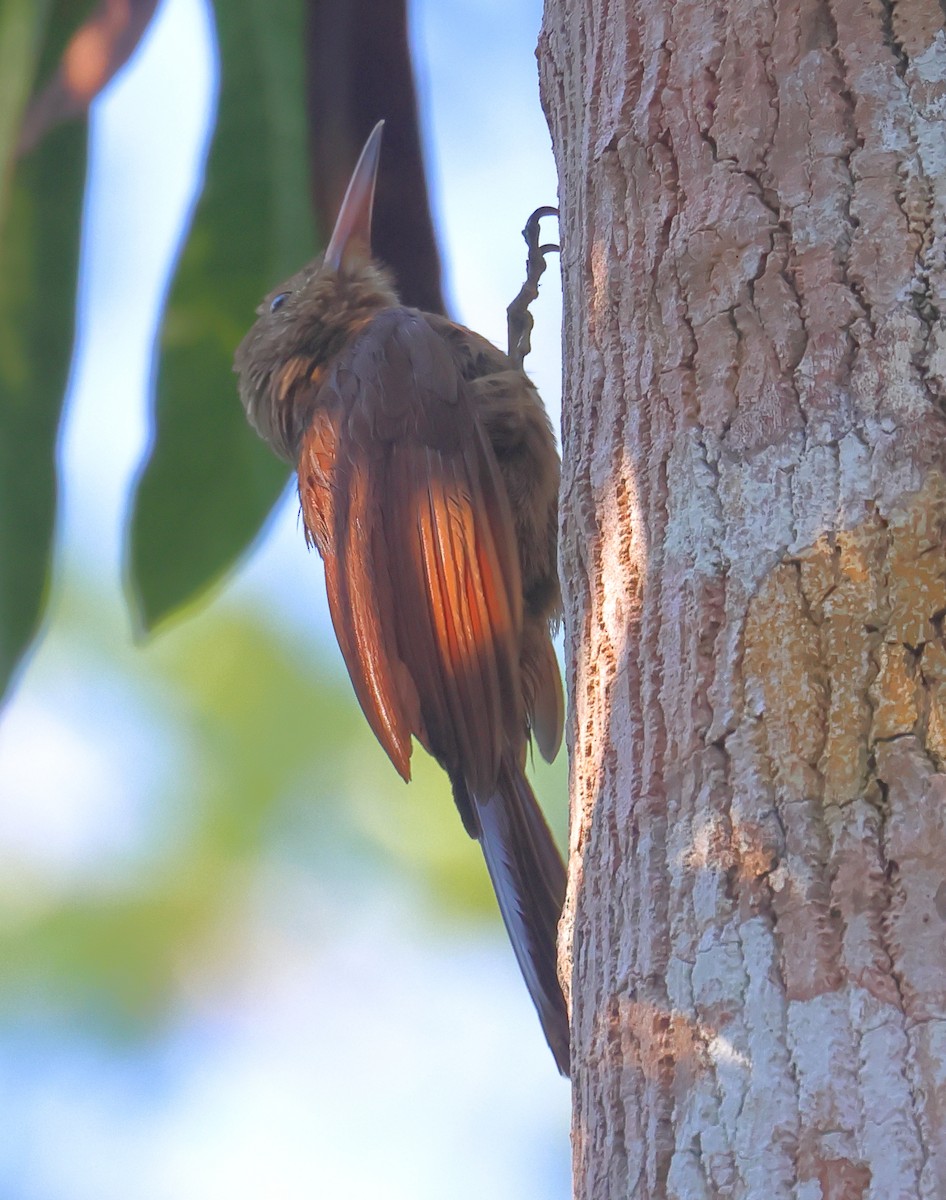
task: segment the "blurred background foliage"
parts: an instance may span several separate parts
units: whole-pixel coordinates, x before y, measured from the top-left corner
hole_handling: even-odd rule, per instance
[[[81,678],[123,681],[118,706],[146,732],[140,754],[138,788],[126,799],[137,811],[138,832],[118,838],[124,859],[113,857],[91,877],[60,877],[58,888],[47,891],[41,879],[6,878],[5,919],[0,927],[1,995],[14,1009],[42,1002],[45,1011],[110,1036],[149,1035],[172,1013],[184,963],[226,959],[246,936],[245,898],[259,869],[305,870],[341,901],[407,888],[435,923],[496,919],[495,904],[478,852],[461,831],[441,769],[418,748],[413,759],[414,779],[405,787],[366,728],[341,663],[269,622],[254,608],[223,603],[200,607],[164,635],[143,646],[115,642],[115,598],[87,591],[84,585],[67,588],[30,685],[53,693],[74,688],[78,705],[87,703],[108,721],[100,701],[84,699]],[[537,756],[533,773],[539,794],[553,798],[560,838],[566,785],[564,757],[550,767]]]
[[[113,516],[123,549],[122,580],[70,543],[62,417],[75,333],[80,239],[86,221],[87,110],[172,0],[1,0],[0,21],[0,682],[12,699],[0,720],[0,1049],[27,1029],[41,1048],[61,1033],[114,1047],[153,1045],[194,1010],[195,994],[226,994],[231,981],[271,961],[273,938],[303,923],[306,961],[333,942],[340,910],[408,906],[439,936],[500,927],[481,857],[461,829],[442,772],[416,749],[413,784],[405,788],[368,731],[328,632],[317,555],[304,556],[301,529],[274,529],[296,556],[273,584],[214,588],[252,544],[286,485],[286,471],[248,430],[236,394],[230,359],[261,295],[314,251],[340,184],[311,178],[311,164],[329,162],[344,181],[365,135],[379,117],[397,115],[385,138],[400,154],[381,166],[391,195],[379,199],[384,237],[414,293],[440,297],[439,268],[420,154],[403,2],[374,0],[400,33],[366,49],[373,0],[225,0],[201,8],[216,31],[218,89],[202,182],[159,324],[152,416],[136,483]],[[44,1190],[37,1181],[44,1134],[34,1155],[0,1146],[0,1194],[13,1197],[112,1195],[108,1191]],[[528,210],[551,197],[536,194],[528,155],[521,166],[524,200],[505,230],[512,245],[510,299],[519,285],[524,249],[517,233]],[[564,842],[565,754],[551,767],[535,763],[536,789]],[[453,18],[466,46],[508,19],[503,4],[469,2]],[[346,86],[312,87],[327,55],[351,68]],[[522,88],[538,112],[533,63],[508,40]],[[539,1069],[555,1074],[526,996],[522,1005]],[[385,55],[369,90],[356,67],[368,52]],[[515,124],[499,105],[492,145]],[[120,426],[128,414],[103,402],[100,419]],[[516,994],[525,997],[507,946],[502,946]],[[9,1162],[19,1163],[21,1191],[3,1177]],[[534,44],[538,5],[523,26]],[[97,318],[79,307],[79,334]]]

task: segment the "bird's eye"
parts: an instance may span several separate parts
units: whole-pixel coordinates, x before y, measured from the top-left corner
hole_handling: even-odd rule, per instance
[[[284,302],[288,297],[290,293],[288,292],[284,292],[276,295],[271,302],[270,311],[275,312]]]

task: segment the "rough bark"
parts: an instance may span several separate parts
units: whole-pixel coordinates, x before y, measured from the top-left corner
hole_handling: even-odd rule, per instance
[[[572,739],[572,834],[562,966],[572,973],[575,1180],[577,1196],[866,1200],[946,1197],[946,325],[946,34],[938,0],[548,0],[538,58],[560,176],[566,340],[562,567],[565,584]]]

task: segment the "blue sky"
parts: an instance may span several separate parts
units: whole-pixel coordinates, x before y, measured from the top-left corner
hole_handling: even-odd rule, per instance
[[[314,938],[283,917],[286,887],[293,889],[295,913],[332,910],[319,881],[301,872],[297,878],[257,882],[246,908],[255,958],[223,995],[196,973],[185,1016],[151,1049],[123,1056],[36,1026],[33,1036],[0,1037],[0,1194],[11,1200],[177,1200],[254,1197],[518,1198],[568,1196],[568,1087],[556,1076],[507,946],[487,934],[459,945],[421,920],[407,898],[367,896]],[[208,20],[201,0],[163,0],[155,25],[135,58],[95,107],[81,299],[80,336],[61,447],[64,486],[57,561],[58,596],[75,575],[105,580],[105,602],[114,619],[114,669],[82,675],[81,661],[63,659],[56,617],[0,726],[0,896],[6,920],[23,904],[117,863],[131,870],[151,827],[136,820],[158,773],[172,771],[181,749],[161,729],[133,681],[135,651],[121,598],[121,550],[129,486],[146,444],[151,345],[174,248],[199,168],[213,84]],[[532,208],[556,201],[554,165],[538,97],[534,52],[541,5],[493,0],[421,1],[412,10],[432,203],[442,240],[448,291],[457,317],[503,345],[506,305],[521,285],[525,250],[519,231]],[[254,603],[308,639],[328,636],[317,564],[305,551],[293,502],[287,497],[274,524],[213,603]],[[560,372],[560,292],[554,263],[544,281],[529,366],[557,422]]]

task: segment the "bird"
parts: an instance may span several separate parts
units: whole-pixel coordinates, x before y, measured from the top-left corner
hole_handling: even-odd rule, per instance
[[[531,741],[550,762],[560,749],[564,723],[562,683],[552,637],[561,615],[557,544],[560,462],[552,427],[538,392],[521,367],[485,338],[441,315],[402,306],[389,270],[371,256],[371,216],[384,122],[379,122],[363,146],[325,251],[266,296],[234,356],[240,395],[250,426],[296,470],[305,537],[322,555],[332,625],[356,695],[369,725],[401,777],[407,782],[414,739],[445,769],[464,828],[480,844],[502,918],[557,1067],[565,1077],[570,1073],[568,1012],[557,968],[557,932],[566,892],[566,867],[524,771]]]

